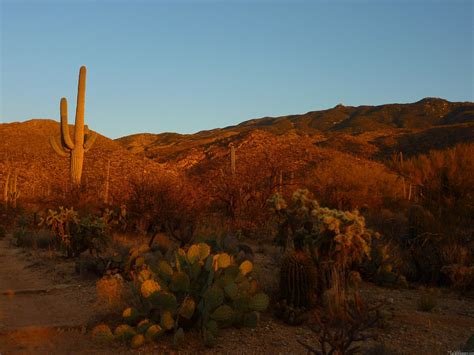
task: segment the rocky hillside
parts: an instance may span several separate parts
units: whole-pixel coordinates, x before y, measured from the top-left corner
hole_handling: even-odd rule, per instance
[[[36,200],[40,198],[46,199],[50,196],[61,194],[68,190],[69,172],[68,159],[57,155],[50,146],[49,137],[53,135],[59,137],[59,123],[51,120],[43,120],[35,119],[26,122],[16,123],[0,124],[0,185],[3,189],[6,174],[9,169],[17,170],[19,174],[18,183],[22,200]],[[159,165],[149,159],[132,154],[116,142],[103,136],[99,135],[90,152],[86,153],[84,164],[83,183],[98,196],[102,195],[105,182],[108,161],[110,160],[110,194],[119,196],[126,189],[130,174],[151,173],[160,171]],[[74,128],[70,127],[72,134]]]
[[[233,143],[241,159],[247,148],[253,146],[252,154],[265,154],[270,145],[287,146],[286,151],[291,151],[292,162],[297,165],[304,160],[306,165],[316,154],[325,154],[329,157],[336,151],[355,155],[366,163],[370,160],[385,160],[394,152],[404,151],[405,156],[430,150],[451,147],[459,142],[474,142],[474,103],[453,103],[440,99],[425,99],[412,104],[394,104],[378,106],[347,107],[340,105],[328,110],[311,112],[301,115],[255,119],[233,126],[185,135],[174,133],[150,134],[138,134],[112,140],[100,135],[85,159],[83,181],[96,197],[103,195],[108,160],[111,164],[110,188],[112,195],[118,199],[125,194],[134,175],[163,173],[163,169],[170,171],[201,171],[200,175],[205,174],[214,163],[228,161],[229,144]],[[0,124],[0,186],[3,186],[8,169],[17,169],[19,173],[19,187],[23,200],[43,198],[64,193],[68,190],[68,159],[56,155],[49,145],[48,137],[60,135],[57,121],[36,119],[20,123]]]
[[[233,126],[185,135],[173,133],[151,134],[136,134],[115,140],[134,153],[139,153],[161,162],[171,162],[184,159],[188,156],[202,155],[213,146],[225,145],[234,140],[238,141],[256,129],[266,131],[279,136],[292,135],[311,137],[314,144],[370,158],[386,158],[393,152],[403,151],[407,156],[432,149],[449,147],[461,142],[474,141],[474,102],[455,103],[435,98],[427,98],[410,104],[390,104],[378,106],[361,106],[355,107],[339,105],[331,109],[309,112],[305,114],[276,117],[268,117],[246,121]]]

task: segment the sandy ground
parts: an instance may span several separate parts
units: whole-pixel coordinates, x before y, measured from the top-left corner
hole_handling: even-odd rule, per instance
[[[175,352],[169,345],[173,342],[169,336],[156,344],[151,344],[139,350],[132,350],[121,344],[100,345],[93,342],[88,332],[93,325],[97,323],[104,311],[97,307],[94,281],[81,278],[74,273],[74,264],[51,252],[24,250],[13,246],[9,239],[0,240],[0,293],[7,293],[0,296],[0,354],[66,354],[149,353]],[[389,311],[394,313],[394,318],[386,327],[373,331],[377,339],[363,344],[364,350],[381,342],[396,354],[445,354],[449,350],[459,350],[470,335],[474,333],[474,300],[461,298],[453,293],[437,289],[438,306],[430,313],[417,311],[417,302],[423,291],[419,289],[395,290],[382,288],[364,283],[362,292],[369,301],[389,300]],[[217,346],[210,350],[203,347],[196,333],[188,333],[185,342],[179,349],[179,353],[252,354],[303,354],[307,352],[298,342],[314,343],[314,335],[308,327],[290,327],[276,320],[269,314],[264,314],[257,329],[227,329],[222,332]]]

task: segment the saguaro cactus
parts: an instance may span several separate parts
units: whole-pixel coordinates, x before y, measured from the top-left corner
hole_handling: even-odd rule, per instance
[[[13,173],[13,177],[12,174],[11,169],[9,169],[6,178],[3,194],[3,198],[4,204],[6,208],[10,205],[15,209],[17,205],[17,200],[20,194],[17,187],[18,183],[18,173],[16,169]]]
[[[65,157],[70,156],[70,176],[72,184],[76,186],[80,185],[83,167],[84,153],[90,149],[96,140],[96,134],[84,134],[84,112],[85,100],[86,78],[86,67],[82,66],[79,73],[79,77],[77,101],[74,134],[74,141],[72,140],[69,132],[67,102],[66,98],[62,98],[60,102],[60,113],[61,125],[60,129],[61,141],[59,145],[54,137],[50,137],[50,143],[55,152],[61,156]]]
[[[8,206],[9,200],[9,188],[10,184],[11,170],[9,169],[7,173],[5,182],[4,186],[3,195],[3,201],[5,206]]]
[[[106,177],[104,189],[104,203],[107,204],[109,203],[109,189],[110,171],[110,160],[108,160],[107,165],[106,173]]]
[[[236,170],[235,159],[235,147],[233,143],[231,143],[229,144],[230,148],[230,152],[231,166],[231,174],[234,175],[235,175]]]

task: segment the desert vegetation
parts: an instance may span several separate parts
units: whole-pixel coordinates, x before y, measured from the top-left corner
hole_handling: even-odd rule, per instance
[[[0,209],[0,236],[3,248],[21,248],[51,262],[73,266],[75,277],[89,283],[88,293],[96,299],[93,320],[84,325],[84,335],[99,349],[160,349],[224,351],[240,349],[219,348],[234,331],[247,338],[265,324],[284,330],[301,352],[320,354],[387,353],[408,350],[388,336],[402,321],[402,309],[394,307],[393,293],[415,294],[413,306],[423,317],[447,315],[440,311],[442,292],[466,303],[467,311],[461,317],[467,328],[447,343],[432,345],[425,351],[454,350],[453,346],[472,351],[472,339],[461,344],[459,338],[473,333],[474,259],[474,144],[468,141],[429,151],[397,151],[380,126],[370,127],[371,110],[364,119],[346,121],[341,129],[361,130],[365,133],[324,135],[324,124],[309,135],[296,127],[301,123],[293,117],[286,122],[259,122],[250,129],[245,124],[234,132],[195,138],[194,142],[166,136],[162,145],[175,138],[179,147],[162,157],[127,150],[131,139],[121,145],[89,131],[84,127],[85,69],[80,69],[74,140],[69,133],[66,98],[60,101],[60,124],[33,122],[26,126],[1,127],[5,157],[0,163],[3,200]],[[404,124],[418,135],[421,128],[409,119],[409,107],[402,110]],[[290,328],[308,330],[303,340]],[[354,108],[335,107],[343,117]],[[30,294],[49,292],[41,289],[22,290]],[[414,112],[431,103],[415,103]],[[312,115],[323,121],[328,112]],[[0,290],[14,298],[16,290]],[[59,127],[61,145],[54,138]],[[441,102],[442,112],[448,112],[448,105]],[[361,149],[350,152],[354,143]],[[165,152],[157,145],[149,148]]]

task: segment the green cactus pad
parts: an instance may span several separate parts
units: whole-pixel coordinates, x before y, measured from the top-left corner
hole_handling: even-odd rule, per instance
[[[224,272],[225,277],[230,279],[235,280],[240,274],[240,270],[238,266],[236,265],[231,265],[225,269],[225,274]]]
[[[143,334],[138,334],[134,336],[131,341],[131,347],[134,349],[136,349],[144,345],[145,341],[145,338]]]
[[[166,330],[168,330],[173,329],[175,325],[175,321],[170,311],[164,311],[163,313],[162,311],[160,323],[162,328]]]
[[[123,340],[128,341],[132,339],[136,334],[135,330],[129,325],[125,324],[120,324],[122,325],[117,326],[114,332],[114,335],[117,340]]]
[[[232,300],[233,300],[237,299],[239,292],[238,286],[234,283],[236,282],[232,282],[230,283],[224,287],[225,294]]]
[[[214,287],[209,288],[204,295],[204,299],[207,307],[211,310],[221,305],[224,300],[224,292],[221,288],[217,286],[212,286]]]
[[[232,262],[232,259],[230,255],[226,253],[222,253],[214,255],[214,268],[215,270],[224,269],[230,266]]]
[[[187,258],[189,262],[190,263],[192,264],[200,260],[200,252],[198,243],[190,246],[187,252]]]
[[[239,268],[242,275],[244,276],[248,274],[253,270],[253,266],[252,262],[251,262],[247,260],[243,262],[242,262]]]
[[[200,244],[195,244],[190,247],[187,252],[187,257],[188,261],[192,264],[198,261],[202,262],[205,259],[210,255],[211,250],[210,246],[205,243],[198,243]]]
[[[180,316],[187,319],[191,319],[194,313],[196,306],[195,301],[191,298],[186,298],[180,308],[179,312]]]
[[[140,321],[137,326],[136,328],[138,332],[138,333],[142,333],[142,334],[146,332],[149,327],[153,325],[148,319],[143,319],[145,320]]]
[[[163,333],[163,328],[160,327],[162,326],[156,325],[151,325],[147,330],[145,334],[145,338],[150,341],[154,341],[158,339]]]
[[[266,294],[262,293],[258,293],[252,297],[249,303],[249,308],[255,311],[265,311],[267,308],[269,304],[269,298]]]
[[[159,263],[159,272],[161,276],[162,277],[166,280],[170,280],[173,275],[173,270],[172,268],[167,261],[163,260],[160,260]]]
[[[113,341],[114,337],[110,328],[110,327],[104,324],[100,324],[93,328],[92,332],[92,336],[95,341],[103,343]]]
[[[143,266],[145,263],[145,258],[141,256],[139,257],[135,260],[135,266],[139,268]]]
[[[234,313],[232,308],[228,305],[222,305],[217,308],[211,315],[211,319],[212,319],[216,321],[223,322],[227,323],[232,321]]]
[[[189,277],[185,272],[181,271],[179,272],[175,272],[172,277],[171,282],[171,289],[174,291],[183,291],[188,292],[190,287],[190,281]]]
[[[163,310],[167,310],[174,311],[177,309],[177,301],[176,297],[173,293],[165,291],[160,291],[152,294],[149,298],[151,304]]]
[[[133,307],[129,307],[123,311],[122,316],[124,320],[127,324],[134,325],[138,320],[140,316],[138,311],[134,308]]]
[[[181,269],[187,262],[187,258],[186,253],[183,249],[179,248],[175,255],[176,257],[176,266],[178,270],[182,270]]]
[[[206,260],[205,263],[205,267],[206,271],[210,271],[213,270],[213,256],[209,256]]]
[[[190,270],[190,275],[192,279],[197,279],[201,273],[202,271],[202,267],[199,263],[195,263],[191,265]]]

